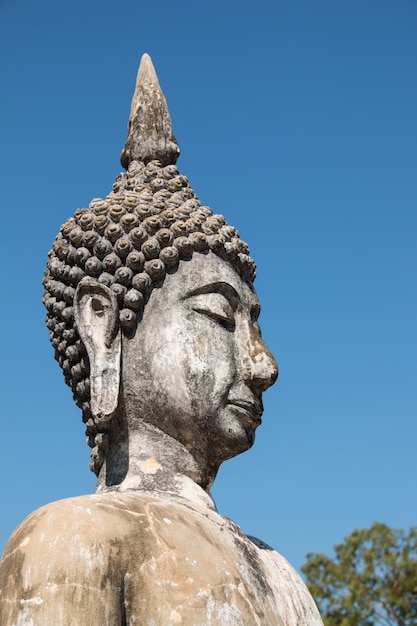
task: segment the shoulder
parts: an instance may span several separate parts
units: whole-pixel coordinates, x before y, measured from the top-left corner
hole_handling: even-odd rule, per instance
[[[103,495],[92,494],[59,500],[46,505],[34,511],[16,529],[9,540],[3,556],[3,562],[18,551],[23,555],[48,554],[62,551],[62,560],[65,561],[67,555],[71,558],[80,550],[84,550],[83,555],[86,556],[85,550],[97,550],[129,532],[134,523],[146,507],[146,499],[140,498],[125,497],[110,493]]]
[[[54,502],[38,509],[28,516],[13,533],[6,546],[1,565],[1,580],[6,575],[20,581],[25,580],[31,586],[45,579],[47,573],[53,577],[54,581],[64,580],[74,569],[79,570],[74,576],[82,574],[84,561],[86,570],[97,559],[98,553],[104,543],[102,535],[99,512],[93,496],[82,496]]]
[[[316,605],[305,583],[301,577],[285,558],[264,542],[254,537],[248,537],[251,542],[258,548],[259,555],[268,576],[268,580],[280,605],[280,609],[285,617],[285,623],[289,626],[323,626],[322,620]]]
[[[42,624],[46,626],[65,624],[77,626],[121,623],[121,591],[123,587],[124,565],[126,558],[125,535],[133,536],[134,514],[122,500],[107,496],[88,495],[56,501],[35,511],[25,519],[12,535],[6,547],[0,568],[0,623],[9,626],[13,624]],[[136,502],[136,511],[140,506]]]
[[[84,536],[87,530],[87,535],[91,535],[91,524],[97,517],[97,506],[94,500],[94,496],[82,496],[56,501],[46,505],[34,511],[19,525],[12,535],[6,547],[4,559],[16,550],[20,550],[25,553],[35,550],[35,546],[42,547],[42,551],[52,547],[67,541],[70,536],[73,540],[80,532]]]

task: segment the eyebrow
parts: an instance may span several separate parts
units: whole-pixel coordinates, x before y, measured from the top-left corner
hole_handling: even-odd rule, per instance
[[[229,283],[223,282],[216,282],[198,287],[188,292],[183,298],[184,299],[199,295],[213,293],[218,293],[224,296],[228,300],[234,310],[240,301],[241,301],[238,293]]]
[[[241,299],[237,291],[229,283],[223,282],[214,282],[197,288],[190,291],[182,298],[184,300],[191,297],[204,294],[214,293],[218,293],[222,295],[227,299],[235,311]],[[260,303],[257,301],[249,307],[251,315],[257,320],[260,314]]]

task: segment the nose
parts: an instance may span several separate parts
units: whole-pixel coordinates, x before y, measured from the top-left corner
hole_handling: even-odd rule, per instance
[[[240,347],[240,362],[242,370],[241,372],[245,382],[254,392],[261,393],[265,391],[274,384],[278,376],[278,364],[257,330],[248,322],[245,336]]]

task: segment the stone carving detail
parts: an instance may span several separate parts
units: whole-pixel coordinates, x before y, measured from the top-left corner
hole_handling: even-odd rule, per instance
[[[180,152],[172,133],[170,117],[150,58],[145,54],[139,72],[129,125],[129,137],[122,154],[122,162],[128,172],[119,174],[111,192],[105,199],[93,199],[88,209],[79,209],[61,228],[49,256],[44,282],[44,303],[47,309],[47,323],[56,358],[64,372],[66,382],[72,389],[76,403],[82,409],[89,445],[93,448],[91,468],[98,475],[105,454],[106,438],[103,428],[103,420],[93,420],[90,409],[90,379],[89,360],[74,323],[74,295],[77,284],[88,276],[109,287],[117,298],[121,329],[128,334],[133,333],[154,285],[162,283],[167,272],[172,273],[177,269],[180,261],[190,259],[194,251],[203,252],[210,250],[231,263],[245,280],[253,282],[255,275],[255,264],[250,256],[247,244],[240,240],[237,230],[227,224],[223,216],[214,214],[209,207],[202,206],[185,176],[180,175],[175,163]],[[163,120],[155,130],[155,119]],[[156,101],[156,113],[151,115],[154,105]],[[156,152],[160,160],[152,158]]]
[[[201,203],[175,165],[179,153],[166,103],[149,56],[144,55],[139,70],[129,123],[128,138],[120,160],[127,171],[119,175],[108,197],[94,200],[63,225],[50,251],[44,282],[48,326],[55,354],[82,414],[92,455],[91,469],[98,475],[96,493],[53,503],[34,512],[18,527],[7,545],[0,569],[0,623],[5,626],[41,625],[114,626],[131,624],[201,626],[318,626],[323,624],[306,586],[286,560],[258,539],[247,537],[236,524],[218,514],[209,491],[221,463],[251,447],[262,416],[262,394],[277,380],[277,364],[261,337],[258,324],[259,304],[253,286],[256,267],[236,229]]]

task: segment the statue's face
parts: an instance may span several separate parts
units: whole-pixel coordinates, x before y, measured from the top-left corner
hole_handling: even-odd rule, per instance
[[[156,426],[190,448],[197,450],[211,463],[216,464],[251,447],[257,426],[261,423],[262,405],[261,395],[276,379],[278,371],[276,361],[261,338],[258,324],[259,304],[255,293],[239,276],[230,264],[210,252],[206,254],[195,253],[190,261],[182,262],[175,273],[166,277],[162,287],[154,289],[133,339],[124,338],[122,348],[123,392],[129,428],[133,428],[143,420]]]

